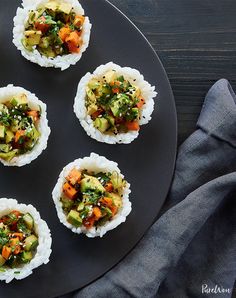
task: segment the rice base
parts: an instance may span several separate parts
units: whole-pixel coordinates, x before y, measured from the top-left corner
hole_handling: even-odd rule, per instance
[[[0,88],[0,103],[4,103],[10,100],[14,96],[18,94],[22,93],[26,94],[28,100],[28,104],[30,108],[34,109],[38,109],[39,105],[41,108],[41,116],[38,125],[38,129],[41,134],[38,141],[32,150],[24,154],[14,157],[12,160],[8,161],[0,158],[0,162],[6,166],[16,166],[20,167],[30,163],[40,155],[45,148],[46,150],[48,138],[51,131],[48,125],[47,114],[46,109],[46,105],[41,101],[32,93],[21,87],[16,87],[11,84],[7,86]]]
[[[142,96],[145,100],[145,104],[143,106],[141,110],[141,116],[139,121],[139,125],[145,125],[151,120],[151,116],[154,109],[154,99],[157,94],[155,91],[155,87],[150,85],[143,77],[138,70],[128,67],[122,67],[112,62],[100,66],[92,73],[87,73],[80,81],[78,85],[77,92],[74,103],[74,111],[82,126],[88,135],[89,136],[98,141],[110,144],[121,143],[126,144],[131,143],[134,139],[138,137],[139,133],[138,131],[129,131],[126,133],[120,133],[116,135],[110,134],[106,134],[102,133],[94,127],[92,117],[88,115],[87,110],[85,105],[86,99],[86,87],[90,80],[94,78],[99,79],[105,75],[108,71],[115,70],[118,76],[123,75],[125,79],[129,80],[132,84],[133,81],[135,85],[140,88]]]
[[[93,238],[98,236],[102,237],[109,231],[115,228],[123,222],[125,222],[127,217],[131,211],[131,203],[129,200],[129,195],[131,192],[130,188],[130,184],[127,182],[125,187],[123,188],[122,193],[123,197],[122,198],[123,205],[122,206],[112,220],[107,222],[103,226],[99,227],[93,227],[89,229],[83,226],[77,228],[72,225],[67,221],[66,216],[62,208],[62,204],[60,200],[61,195],[65,178],[74,167],[79,170],[86,169],[89,171],[100,172],[106,173],[116,171],[123,179],[124,177],[121,173],[117,163],[109,160],[104,157],[94,153],[91,153],[89,157],[81,158],[74,161],[65,166],[60,174],[59,178],[53,190],[52,195],[55,205],[58,217],[61,223],[74,232],[78,234],[83,233],[88,237]]]
[[[70,67],[70,65],[75,65],[81,58],[83,53],[87,48],[89,44],[90,34],[91,28],[92,26],[87,16],[85,19],[81,36],[83,43],[81,47],[79,53],[74,53],[53,58],[49,58],[40,54],[36,48],[31,52],[26,50],[22,44],[21,40],[23,39],[24,35],[25,28],[29,15],[29,10],[36,10],[39,5],[44,4],[48,2],[48,0],[23,0],[22,4],[23,8],[18,7],[16,14],[14,18],[13,38],[13,42],[17,48],[26,59],[43,67],[51,67],[60,68],[62,71]],[[84,11],[80,3],[76,0],[57,0],[58,3],[70,3],[73,7],[76,14],[84,15]]]
[[[19,204],[15,199],[0,198],[0,217],[1,217],[9,213],[13,210],[17,210],[23,213],[30,213],[34,220],[35,227],[35,231],[38,236],[39,243],[37,247],[36,253],[33,259],[28,263],[19,267],[11,269],[6,269],[4,272],[0,271],[0,280],[4,281],[7,283],[11,282],[14,279],[21,280],[33,273],[32,270],[38,267],[43,264],[47,264],[49,262],[49,258],[52,251],[51,246],[52,242],[51,233],[45,221],[41,219],[39,212],[31,205]]]

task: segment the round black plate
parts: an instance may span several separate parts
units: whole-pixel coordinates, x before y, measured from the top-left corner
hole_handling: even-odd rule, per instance
[[[148,42],[129,20],[109,3],[103,0],[85,0],[81,1],[93,25],[90,46],[78,64],[63,72],[59,70],[42,68],[24,59],[12,43],[12,20],[21,1],[13,0],[1,0],[0,19],[0,59],[1,63],[0,78],[0,85],[4,86],[10,83],[23,87],[35,93],[42,100],[47,103],[49,124],[52,130],[47,149],[40,157],[29,165],[22,168],[10,168],[0,165],[0,197],[16,198],[19,202],[32,203],[40,212],[42,218],[46,220],[51,230],[53,239],[52,254],[49,263],[40,267],[29,277],[21,281],[14,281],[9,284],[1,282],[0,291],[0,297],[55,297],[84,286],[102,275],[124,257],[137,243],[156,218],[166,197],[173,173],[176,149],[176,114],[174,102],[170,86],[164,70],[158,58]],[[87,71],[93,71],[97,66],[110,61],[125,66],[129,66],[139,69],[150,83],[155,86],[159,94],[156,103],[152,121],[147,125],[142,127],[139,138],[129,145],[109,145],[96,142],[87,136],[73,112],[73,103],[78,81]],[[119,167],[126,178],[131,183],[132,193],[130,197],[133,204],[133,209],[126,222],[107,234],[101,239],[90,239],[82,235],[74,234],[59,222],[51,196],[51,192],[63,167],[68,163],[79,157],[88,156],[91,152],[95,152],[119,163]]]

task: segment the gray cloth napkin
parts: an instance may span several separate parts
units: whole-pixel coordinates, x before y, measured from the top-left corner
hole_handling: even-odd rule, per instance
[[[161,217],[152,227],[133,251],[119,264],[101,278],[71,296],[75,298],[83,298],[158,297],[171,298],[202,297],[233,297],[233,287],[236,276],[236,235],[235,231],[236,205],[236,97],[227,80],[221,79],[210,90],[207,95],[197,125],[197,129],[185,142],[179,149],[173,183]]]

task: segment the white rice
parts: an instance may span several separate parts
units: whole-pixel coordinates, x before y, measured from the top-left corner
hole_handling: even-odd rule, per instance
[[[39,243],[36,250],[36,253],[33,259],[28,263],[19,267],[11,269],[7,269],[3,272],[0,271],[0,280],[4,281],[8,283],[14,279],[14,278],[18,280],[22,279],[32,274],[32,270],[38,267],[43,264],[47,264],[49,261],[49,257],[51,253],[51,244],[52,242],[51,233],[45,221],[41,219],[39,212],[31,205],[19,204],[16,200],[12,199],[0,198],[0,217],[9,214],[13,210],[17,210],[23,213],[30,213],[34,220],[35,227],[35,231],[38,236]]]
[[[92,26],[90,22],[88,17],[85,17],[85,21],[83,25],[83,28],[81,36],[83,43],[81,47],[79,53],[74,53],[53,58],[48,58],[42,55],[35,49],[31,52],[26,50],[22,44],[21,40],[22,40],[24,36],[25,26],[27,22],[30,10],[36,10],[39,5],[44,4],[48,2],[48,0],[23,0],[22,4],[23,8],[18,8],[14,19],[13,38],[13,42],[17,48],[22,54],[25,58],[34,63],[38,64],[43,67],[50,67],[61,68],[62,71],[70,67],[70,65],[75,65],[81,58],[83,53],[87,48],[89,44],[90,34],[91,28]],[[57,0],[57,2],[62,3],[69,2],[73,7],[74,12],[80,15],[84,15],[84,11],[80,3],[76,0]]]
[[[154,99],[157,94],[155,91],[155,87],[150,85],[143,77],[138,70],[128,67],[122,67],[112,62],[100,66],[92,73],[87,73],[80,81],[78,85],[77,92],[75,99],[74,106],[74,111],[82,126],[85,130],[88,135],[94,139],[100,142],[108,143],[109,144],[122,143],[126,144],[131,143],[134,139],[138,137],[139,133],[138,131],[130,131],[126,133],[120,133],[116,135],[110,134],[106,134],[102,133],[94,127],[93,122],[91,116],[87,114],[87,110],[85,105],[86,95],[86,87],[90,80],[94,78],[100,79],[109,71],[114,70],[117,72],[118,76],[123,75],[125,79],[129,80],[132,83],[137,86],[141,89],[141,94],[145,100],[145,104],[143,106],[141,110],[141,116],[139,121],[139,125],[143,125],[148,123],[151,119],[151,115],[154,109]]]
[[[8,161],[0,158],[0,162],[1,162],[6,166],[16,166],[20,167],[30,163],[39,156],[42,152],[47,146],[47,142],[51,131],[48,125],[47,114],[46,109],[46,105],[41,101],[32,93],[21,87],[16,87],[11,84],[6,87],[0,88],[0,103],[4,103],[10,100],[13,96],[24,93],[26,95],[29,102],[29,107],[33,109],[38,109],[39,105],[41,108],[41,116],[39,122],[38,127],[37,127],[41,135],[40,136],[38,141],[32,150],[24,154],[14,157],[12,160]]]
[[[52,195],[60,222],[77,234],[83,233],[87,236],[91,238],[98,236],[102,237],[107,232],[115,228],[123,222],[125,222],[127,217],[131,211],[131,203],[129,200],[129,195],[131,192],[129,183],[128,182],[122,191],[123,198],[122,196],[123,205],[113,219],[104,225],[100,227],[88,229],[84,226],[77,228],[72,225],[67,221],[66,216],[62,208],[62,204],[60,200],[62,192],[63,185],[65,181],[65,178],[74,167],[79,170],[86,169],[89,171],[100,172],[106,173],[116,171],[123,179],[124,177],[119,170],[118,164],[94,153],[91,153],[89,157],[86,157],[82,159],[78,159],[64,167],[55,186],[53,190]]]

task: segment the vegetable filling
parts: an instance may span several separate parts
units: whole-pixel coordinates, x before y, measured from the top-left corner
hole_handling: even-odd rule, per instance
[[[130,131],[137,131],[140,129],[139,122],[141,115],[141,110],[145,102],[141,92],[140,88],[135,85],[135,79],[132,83],[123,76],[119,76],[115,70],[111,70],[105,74],[102,78],[98,79],[94,78],[88,84],[86,88],[86,107],[88,115],[90,115],[93,120],[93,125],[102,133],[114,134],[123,133]]]
[[[34,220],[32,216],[28,213],[24,214],[16,210],[13,210],[8,214],[0,218],[0,271],[4,271],[8,268],[15,268],[19,267],[23,264],[30,262],[33,258],[36,252],[38,244],[38,238],[34,230]]]
[[[59,3],[56,1],[50,1],[39,7],[36,11],[31,11],[25,28],[24,37],[22,41],[23,46],[29,51],[33,51],[35,48],[44,56],[53,58],[71,53],[80,53],[80,48],[83,42],[81,36],[85,19],[85,17],[81,15],[76,15],[71,4],[69,3]]]
[[[29,106],[27,96],[24,94],[20,94],[13,97],[9,100],[4,103],[0,103],[0,158],[9,161],[16,156],[26,153],[32,150],[36,144],[40,136],[40,132],[38,130],[38,126],[39,120],[41,116],[41,110],[39,105],[37,109],[31,109]]]
[[[116,172],[110,173],[104,173],[102,172],[96,173],[86,170],[80,171],[74,168],[66,178],[66,180],[63,185],[61,199],[62,206],[64,211],[67,216],[67,221],[77,228],[83,225],[88,229],[95,227],[101,226],[112,219],[118,212],[122,206],[122,192],[127,182]]]

